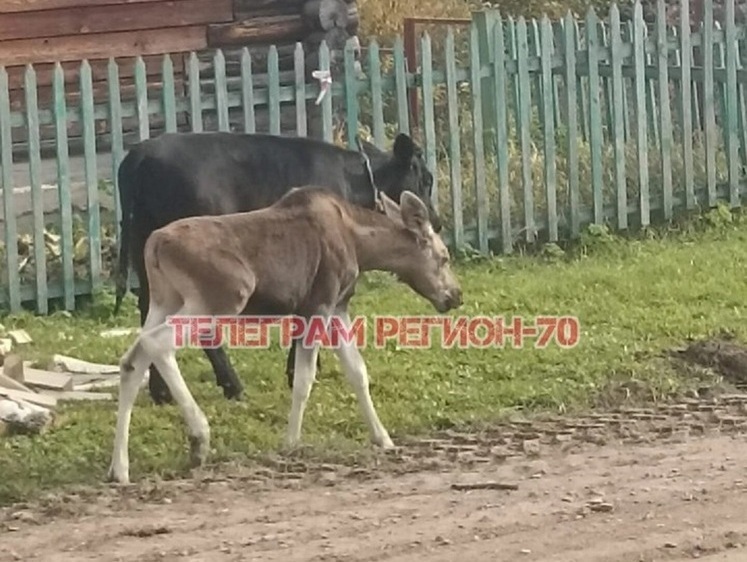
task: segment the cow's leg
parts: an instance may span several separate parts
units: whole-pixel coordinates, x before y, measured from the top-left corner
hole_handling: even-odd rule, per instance
[[[286,372],[288,385],[290,389],[293,389],[294,373],[295,358],[296,352],[296,347],[301,338],[292,341],[289,351],[286,364]],[[320,355],[317,355],[316,364],[317,372],[321,372],[321,362]]]
[[[294,364],[295,366],[296,348],[298,341],[294,339],[291,343],[287,358],[286,367],[286,373],[288,385],[290,389],[293,389],[294,375],[295,371]]]
[[[232,366],[226,353],[222,347],[220,348],[202,348],[211,363],[216,379],[216,384],[223,388],[224,396],[228,399],[239,399],[243,391],[243,387],[238,376]]]

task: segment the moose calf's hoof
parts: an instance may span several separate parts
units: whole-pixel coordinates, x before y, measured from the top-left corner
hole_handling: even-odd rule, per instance
[[[301,447],[300,439],[291,438],[287,436],[280,447],[280,452],[285,455],[290,455],[298,451]]]
[[[105,481],[121,485],[130,485],[129,477],[126,470],[120,470],[116,469],[112,466],[109,467]]]
[[[191,436],[189,437],[190,447],[190,459],[193,467],[199,467],[203,465],[207,458],[209,447],[209,439]]]
[[[395,449],[395,446],[388,434],[387,436],[376,438],[374,440],[374,444],[385,450]]]

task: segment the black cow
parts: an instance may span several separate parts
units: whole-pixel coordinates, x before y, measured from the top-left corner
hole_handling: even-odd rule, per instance
[[[122,221],[115,311],[117,315],[126,290],[128,266],[131,261],[139,281],[138,302],[142,326],[148,310],[149,298],[143,255],[145,241],[154,230],[183,217],[244,212],[269,206],[292,188],[309,184],[325,185],[356,204],[370,208],[374,207],[374,194],[364,159],[360,153],[312,138],[218,132],[168,133],[133,146],[119,166],[118,175]],[[431,204],[432,176],[427,168],[420,148],[404,133],[395,138],[392,153],[383,152],[367,142],[361,146],[369,158],[376,186],[397,202],[405,189],[415,193],[427,204],[434,229],[441,231],[441,222]],[[217,384],[222,387],[226,398],[239,398],[243,388],[223,349],[204,349],[215,373]],[[155,366],[150,366],[149,393],[156,404],[172,401],[170,393]],[[296,343],[289,350],[286,367],[288,383],[292,387]]]

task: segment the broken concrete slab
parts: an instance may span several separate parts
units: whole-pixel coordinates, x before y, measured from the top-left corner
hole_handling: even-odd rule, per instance
[[[46,390],[41,393],[56,398],[58,402],[71,401],[99,401],[112,400],[113,398],[112,394],[100,392],[88,392],[75,390],[71,391],[56,391]]]
[[[23,374],[23,383],[28,386],[61,391],[69,391],[73,390],[73,383],[72,376],[68,374],[42,370],[33,368],[26,368]]]
[[[22,383],[4,374],[0,374],[0,387],[21,391],[26,392],[33,392],[33,390],[29,388]]]
[[[0,396],[0,425],[3,425],[1,434],[5,433],[9,434],[16,433],[29,433],[36,434],[41,433],[50,425],[53,418],[53,413],[46,409],[26,402],[22,400],[10,399],[5,399]]]
[[[24,364],[20,356],[16,354],[11,354],[5,357],[3,365],[3,371],[6,376],[19,382],[23,382],[24,370]]]
[[[4,396],[0,396],[0,400],[5,404],[0,411],[0,419],[8,419],[7,412],[11,412],[21,410],[27,410],[33,412],[49,412],[49,410],[42,406],[28,402],[18,398],[13,398]],[[7,402],[11,402],[16,405],[14,406],[7,404]]]
[[[0,338],[0,357],[4,357],[11,353],[12,349],[12,340],[9,338]]]
[[[71,374],[74,390],[76,386],[85,384],[89,384],[95,382],[99,382],[112,379],[113,375],[89,374],[85,374],[73,373]]]
[[[94,374],[119,374],[119,365],[108,365],[93,363],[62,355],[54,355],[53,360],[54,364],[62,368],[69,373]]]
[[[57,404],[57,399],[54,397],[32,392],[26,392],[4,388],[0,388],[0,397],[5,397],[17,402],[27,402],[33,405],[40,406],[44,408],[54,408]]]
[[[113,377],[108,380],[101,380],[82,384],[78,385],[74,385],[74,391],[87,391],[91,390],[118,387],[120,383],[120,377]]]
[[[32,342],[32,340],[28,333],[24,330],[14,330],[9,332],[8,331],[8,336],[17,344],[21,345],[22,344],[27,344]]]

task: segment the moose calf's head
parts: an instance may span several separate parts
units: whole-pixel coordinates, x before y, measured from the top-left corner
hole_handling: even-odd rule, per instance
[[[399,266],[396,272],[399,279],[407,284],[416,292],[431,302],[440,314],[459,307],[462,303],[462,293],[459,283],[451,269],[449,252],[443,241],[435,231],[429,219],[429,211],[425,203],[417,196],[410,191],[403,191],[401,197],[399,206],[390,198],[382,193],[381,197],[380,210],[404,230],[409,238],[407,246],[399,258]]]

